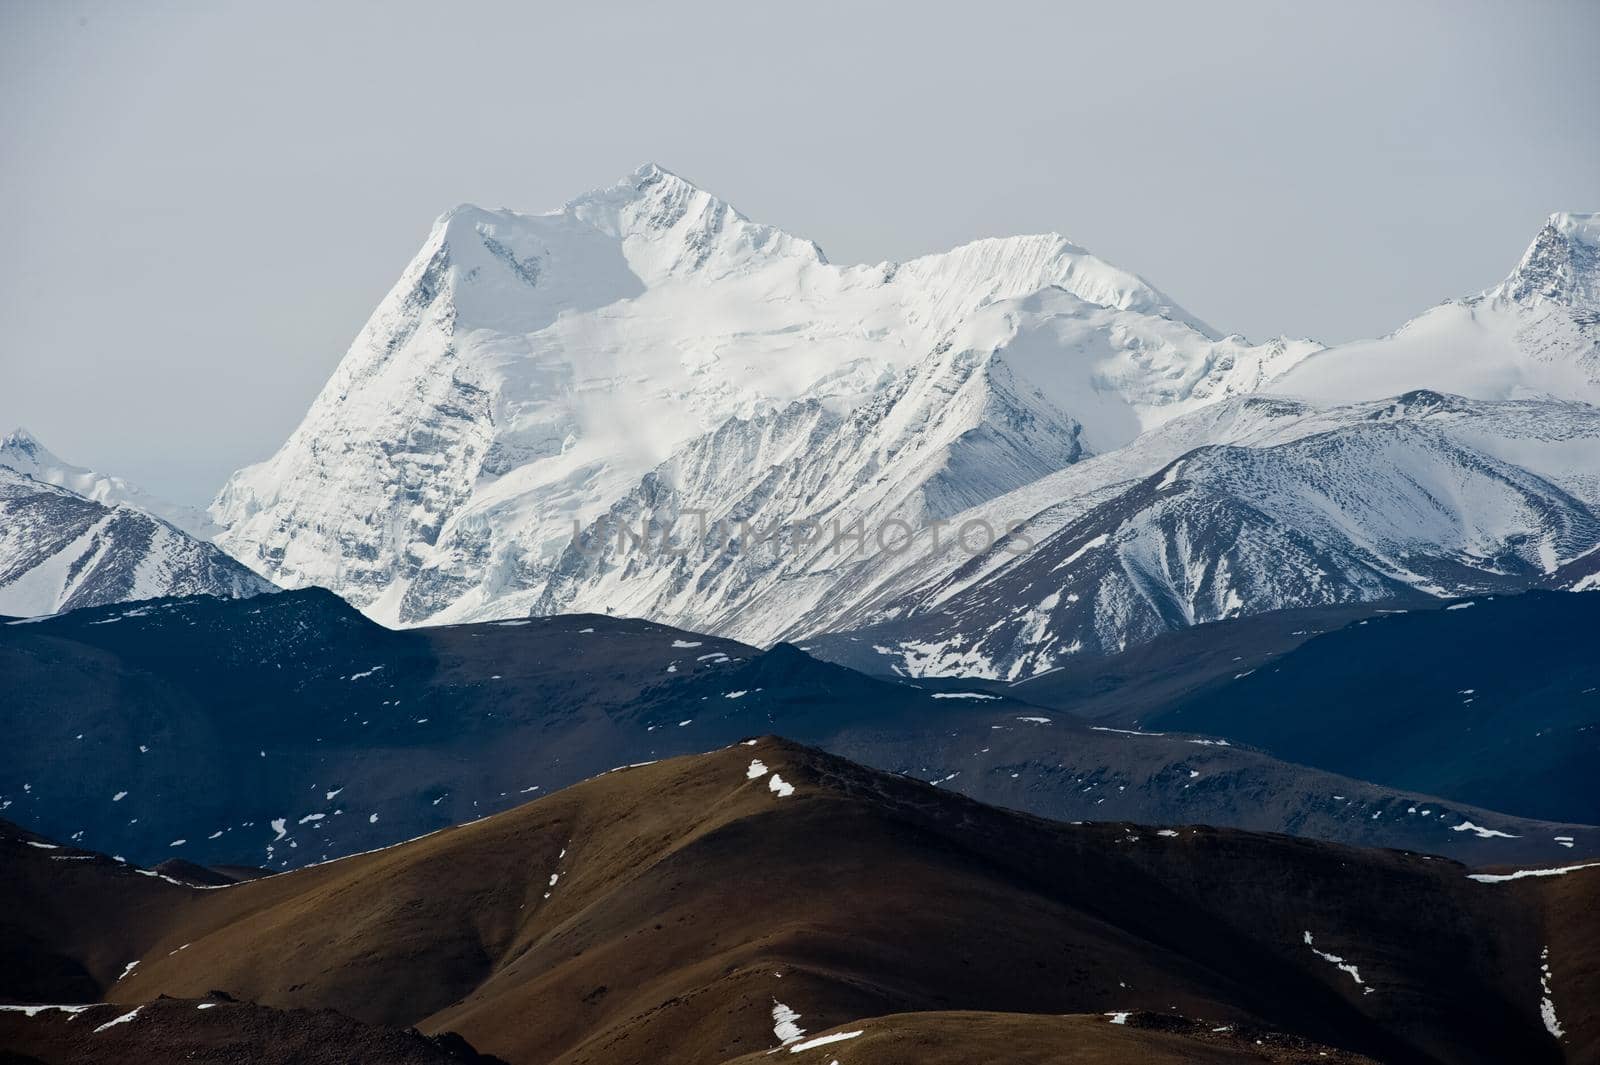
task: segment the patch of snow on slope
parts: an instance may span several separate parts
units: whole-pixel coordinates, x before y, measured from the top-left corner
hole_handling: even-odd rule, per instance
[[[1469,820],[1465,820],[1461,823],[1452,827],[1452,831],[1458,832],[1471,831],[1480,838],[1521,838],[1516,835],[1497,830],[1489,829],[1475,824]]]
[[[1373,989],[1366,986],[1359,973],[1357,966],[1346,962],[1344,958],[1334,954],[1317,949],[1313,944],[1312,932],[1306,931],[1303,934],[1303,941],[1317,955],[1351,976],[1355,983],[1364,987],[1366,993],[1370,993]]]
[[[128,1012],[98,1026],[94,1030],[95,1033],[102,1032],[114,1026],[130,1022],[136,1017],[142,1008],[141,1005]]]
[[[799,1025],[800,1015],[790,1007],[774,999],[773,1006],[771,1011],[774,1035],[782,1045],[787,1045],[800,1041],[805,1034],[805,1030]]]
[[[1492,874],[1486,873],[1468,874],[1468,879],[1483,883],[1502,883],[1527,878],[1531,878],[1566,875],[1576,871],[1592,868],[1600,868],[1600,861],[1563,867],[1544,868],[1519,870],[1504,874]]]
[[[1541,962],[1540,979],[1542,996],[1540,1008],[1541,1018],[1548,1032],[1556,1039],[1562,1039],[1565,1033],[1558,1020],[1555,1010],[1550,983],[1551,973],[1549,962],[1549,949],[1546,945],[1541,952]]]
[[[863,1034],[863,1030],[855,1030],[835,1033],[814,1038],[790,1045],[789,1053],[796,1053],[822,1046],[853,1039]]]

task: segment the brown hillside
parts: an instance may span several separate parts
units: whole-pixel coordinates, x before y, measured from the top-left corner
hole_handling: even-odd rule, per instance
[[[809,1034],[876,1019],[934,1038],[962,1026],[948,1012],[1051,1015],[1031,1021],[987,1020],[972,1029],[973,1053],[1010,1036],[1082,1045],[1081,1024],[1057,1015],[1138,1012],[1274,1031],[1389,1062],[1544,1062],[1595,1045],[1594,906],[1600,869],[1502,884],[1474,883],[1452,862],[1230,830],[1058,824],[1000,810],[775,739],[611,773],[511,811],[368,855],[210,891],[172,883],[111,863],[8,841],[0,887],[9,955],[39,975],[0,989],[10,999],[60,997],[92,984],[118,1003],[204,996],[212,988],[277,1009],[330,1009],[369,1024],[459,1032],[480,1051],[517,1063],[717,1062],[778,1048],[775,1010]],[[1539,1019],[1541,949],[1551,946],[1555,1007],[1567,1034],[1558,1045]],[[1195,1042],[1188,1028],[1164,1032],[1146,1024],[1123,1060],[1160,1060],[1162,1039]],[[888,1050],[841,1050],[840,1064],[892,1060]],[[1224,1039],[1204,1053],[1239,1051]],[[938,1012],[913,1022],[892,1015]],[[773,790],[774,773],[794,791]]]

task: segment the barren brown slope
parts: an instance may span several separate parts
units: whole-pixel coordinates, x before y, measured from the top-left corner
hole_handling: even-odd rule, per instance
[[[84,1003],[98,1000],[129,963],[139,958],[152,942],[181,919],[181,911],[192,890],[110,858],[54,843],[9,822],[0,821],[0,1000],[11,1002]]]
[[[518,1063],[716,1062],[777,1047],[773,1010],[782,1003],[808,1032],[895,1013],[957,1010],[1041,1014],[1146,1011],[1261,1026],[1391,1062],[1561,1061],[1566,1048],[1592,1047],[1595,1020],[1579,1007],[1600,992],[1589,957],[1563,958],[1574,941],[1592,945],[1597,869],[1553,878],[1484,885],[1453,862],[1226,830],[1057,824],[999,810],[782,741],[765,739],[717,752],[613,772],[515,810],[380,852],[212,891],[183,887],[20,844],[8,851],[2,903],[9,914],[52,913],[40,936],[122,1002],[201,996],[214,987],[274,1007],[331,1008],[370,1023],[460,1031],[479,1050]],[[1549,944],[1555,964],[1554,1006],[1568,1033],[1561,1045],[1540,1022],[1540,950]],[[98,908],[94,931],[74,930],[61,908]],[[112,985],[124,956],[141,964]]]

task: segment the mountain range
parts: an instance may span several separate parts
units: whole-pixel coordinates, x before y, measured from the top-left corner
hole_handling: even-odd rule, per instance
[[[1211,328],[1152,285],[1055,235],[986,240],[909,262],[836,267],[811,243],[760,224],[674,174],[651,165],[544,216],[460,207],[443,216],[277,455],[233,477],[212,506],[222,546],[280,586],[328,586],[379,621],[401,625],[610,610],[757,643],[850,631],[941,604],[976,571],[1054,566],[1104,529],[1067,544],[1052,536],[1003,537],[1020,522],[1040,533],[1197,448],[1213,447],[1163,506],[1129,496],[1097,514],[1153,561],[1178,534],[1200,554],[1157,569],[1124,556],[1075,610],[1003,598],[1004,619],[966,617],[940,632],[916,623],[884,637],[904,670],[1022,674],[1069,653],[1125,646],[1175,625],[1289,606],[1533,584],[1596,548],[1593,400],[1600,396],[1595,215],[1553,215],[1508,278],[1479,296],[1443,305],[1379,341],[1331,348],[1281,337],[1258,345]],[[1328,500],[1252,518],[1262,502],[1239,491],[1257,478],[1303,478],[1325,449],[1337,465],[1376,461],[1388,483],[1422,481],[1398,511],[1326,517],[1347,481],[1311,479]],[[1204,557],[1254,519],[1287,526],[1251,559]],[[1043,623],[1049,639],[1031,655],[999,648]],[[1436,523],[1449,527],[1436,555],[1418,548]],[[1442,430],[1450,419],[1476,422],[1467,441]],[[1532,529],[1547,510],[1561,527]]]
[[[1380,340],[1328,347],[1281,337],[1259,345],[1212,328],[1151,284],[1054,234],[985,240],[904,263],[837,267],[814,244],[754,221],[673,173],[649,165],[545,215],[462,206],[443,215],[277,455],[232,477],[207,514],[164,504],[119,479],[66,464],[21,430],[0,446],[0,464],[28,479],[6,489],[15,500],[35,481],[123,514],[117,557],[140,578],[76,580],[106,537],[83,539],[100,510],[47,494],[9,529],[47,530],[63,554],[0,544],[0,609],[20,615],[153,595],[249,594],[272,587],[327,586],[382,624],[405,626],[585,612],[636,616],[759,645],[814,638],[825,654],[874,647],[873,671],[1018,679],[1055,669],[1072,656],[1119,652],[1175,628],[1281,609],[1553,587],[1583,589],[1599,581],[1600,215],[1553,214],[1508,277],[1477,296],[1446,302]],[[206,539],[256,573],[240,574]]]

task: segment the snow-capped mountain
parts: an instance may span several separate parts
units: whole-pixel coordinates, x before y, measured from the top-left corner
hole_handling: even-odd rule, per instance
[[[1257,344],[1218,335],[1145,281],[1054,235],[985,240],[906,263],[835,267],[814,244],[753,221],[675,175],[652,165],[544,216],[461,207],[445,215],[361,333],[297,430],[271,460],[235,474],[212,507],[226,548],[281,585],[328,585],[381,621],[404,624],[620,605],[684,621],[727,616],[758,575],[729,573],[722,597],[674,613],[668,602],[717,575],[654,567],[618,598],[619,562],[580,565],[570,554],[575,535],[605,516],[646,511],[666,493],[680,509],[704,501],[795,522],[814,517],[892,516],[914,524],[985,501],[1219,396],[1252,389],[1317,348],[1306,341]]]
[[[1382,397],[1442,386],[1480,400],[1600,400],[1594,216],[1554,215],[1510,278],[1480,296],[1439,307],[1384,340],[1323,350],[1311,342],[1222,336],[1149,284],[1054,235],[988,240],[902,264],[835,267],[814,244],[752,221],[679,177],[652,166],[543,216],[460,207],[442,217],[282,450],[231,479],[212,508],[223,547],[281,585],[327,585],[380,621],[403,625],[573,611],[614,611],[756,642],[891,624],[900,668],[1028,672],[1071,647],[1113,649],[1173,625],[1293,605],[1525,585],[1564,565],[1578,582],[1590,530],[1595,446],[1582,406],[1479,406],[1436,391],[1390,402]],[[1024,564],[1053,567],[1088,541],[1145,524],[1156,555],[1182,554],[1152,587],[1144,564],[1109,564],[1101,576],[1125,587],[1050,590]],[[1486,496],[1439,519],[1404,486],[1435,483]],[[951,534],[976,519],[992,530],[1023,529],[987,551]],[[1352,485],[1372,494],[1348,520],[1317,524],[1314,510],[1341,507]],[[1207,447],[1167,488],[1136,486],[1191,451]],[[922,617],[970,592],[974,611],[943,627]],[[1561,443],[1525,426],[1546,418],[1578,434]],[[1548,459],[1563,448],[1562,479],[1546,485]],[[1448,418],[1490,427],[1468,441]],[[1489,444],[1536,439],[1533,455]]]
[[[1062,494],[1019,525],[1012,540],[974,558],[947,551],[888,574],[863,572],[856,582],[877,592],[853,605],[865,625],[849,626],[843,613],[817,628],[854,628],[834,641],[833,655],[860,663],[859,655],[841,655],[838,640],[873,648],[881,667],[921,675],[960,674],[1014,680],[1048,671],[1072,655],[1113,652],[1178,627],[1291,607],[1512,591],[1536,585],[1600,546],[1600,410],[1586,404],[1528,400],[1488,402],[1418,391],[1404,397],[1325,410],[1264,396],[1233,400],[1171,423],[1130,446],[1029,486],[988,508],[1003,515],[1036,505],[1054,490]]]
[[[124,503],[154,516],[197,538],[209,540],[219,531],[202,508],[170,503],[121,478],[70,464],[59,458],[23,427],[0,438],[0,464],[44,483],[54,485],[108,506]]]
[[[1547,396],[1600,404],[1600,215],[1560,213],[1551,216],[1507,279],[1478,296],[1442,303],[1382,339],[1335,346],[1316,354],[1271,382],[1273,390],[1323,403],[1341,403],[1390,396],[1417,389],[1430,389],[1487,399]]]
[[[0,465],[0,614],[38,616],[81,607],[175,595],[249,596],[275,590],[274,586],[211,545],[126,502],[103,502],[37,479],[8,465]],[[8,447],[18,446],[15,434],[7,439]]]

